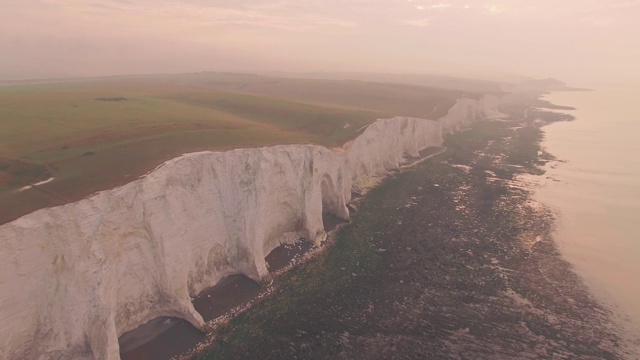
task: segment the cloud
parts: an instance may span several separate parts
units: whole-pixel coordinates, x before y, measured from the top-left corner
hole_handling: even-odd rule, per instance
[[[431,8],[434,9],[442,9],[447,8],[451,6],[451,4],[445,3],[437,3],[439,4],[435,4],[431,5]]]
[[[506,9],[504,6],[497,4],[488,4],[490,5],[485,5],[484,8],[491,13],[501,13],[506,11]]]
[[[418,11],[431,10],[442,10],[451,7],[451,4],[447,3],[437,3],[435,4],[428,5],[424,4],[421,4],[415,5],[415,9],[420,10]],[[413,0],[412,0],[408,0],[406,1],[413,2]]]

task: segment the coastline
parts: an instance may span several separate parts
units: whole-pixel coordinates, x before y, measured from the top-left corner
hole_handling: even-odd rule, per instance
[[[472,129],[446,137],[446,150],[433,152],[433,160],[417,160],[414,167],[388,173],[385,181],[358,200],[363,204],[341,231],[335,232],[335,242],[290,272],[275,271],[277,287],[266,282],[266,295],[245,306],[240,315],[219,319],[223,325],[208,339],[216,344],[212,353],[198,354],[198,358],[252,357],[275,358],[302,356],[335,356],[337,347],[346,358],[384,353],[442,356],[449,354],[477,357],[490,353],[514,357],[563,355],[567,354],[619,359],[620,341],[609,319],[611,314],[593,299],[568,264],[559,255],[551,236],[553,217],[547,209],[531,201],[531,189],[517,177],[524,174],[539,174],[547,155],[540,153],[540,112],[518,104],[512,111],[524,110],[524,119],[476,122]],[[376,176],[374,181],[364,181],[363,186],[381,182],[382,176]],[[547,121],[558,120],[558,114],[550,116]]]
[[[282,277],[283,288],[216,332],[217,346],[209,352],[199,353],[197,359],[310,357],[367,358],[378,356],[462,356],[478,358],[501,357],[544,357],[567,356],[614,359],[624,357],[625,349],[609,311],[596,301],[559,252],[552,236],[556,220],[550,209],[532,199],[534,190],[520,175],[538,175],[549,154],[539,154],[540,132],[534,137],[527,129],[539,129],[543,124],[535,121],[540,112],[527,112],[529,124],[479,123],[471,131],[451,136],[446,153],[389,178],[362,200],[361,209],[337,236],[336,242],[327,252]],[[497,130],[503,135],[496,138],[490,134]],[[509,139],[524,140],[515,145]],[[558,120],[555,114],[546,121]]]

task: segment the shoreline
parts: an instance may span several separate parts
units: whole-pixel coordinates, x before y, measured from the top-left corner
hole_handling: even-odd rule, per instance
[[[355,216],[352,223],[347,225],[337,236],[337,242],[327,249],[328,254],[322,254],[320,258],[313,258],[307,263],[302,264],[300,269],[284,275],[283,282],[294,281],[288,285],[303,286],[302,291],[314,296],[306,297],[317,299],[322,304],[315,304],[314,307],[321,307],[325,303],[347,308],[346,314],[347,318],[362,314],[375,317],[370,311],[362,307],[347,305],[353,302],[370,302],[380,296],[366,291],[367,295],[363,298],[357,295],[360,291],[358,286],[390,288],[381,299],[390,299],[402,294],[416,295],[410,287],[418,287],[438,293],[440,288],[449,281],[467,283],[464,288],[453,287],[454,292],[463,291],[460,295],[464,297],[483,297],[487,291],[494,294],[484,300],[490,303],[501,303],[506,314],[520,314],[518,317],[524,317],[528,330],[538,334],[535,338],[518,328],[518,321],[512,323],[508,315],[506,320],[501,318],[500,312],[494,314],[494,318],[488,319],[481,317],[483,322],[501,324],[497,329],[505,327],[507,338],[515,336],[520,339],[521,345],[516,342],[502,342],[502,337],[491,337],[480,340],[483,336],[479,329],[488,326],[479,322],[472,326],[462,327],[455,330],[441,320],[435,322],[444,327],[432,334],[436,337],[442,337],[447,332],[450,345],[445,353],[440,353],[437,346],[432,348],[433,343],[426,344],[416,338],[412,339],[413,350],[420,349],[431,356],[456,354],[470,356],[479,356],[490,349],[503,356],[527,355],[545,356],[577,354],[607,358],[622,358],[625,349],[618,344],[615,326],[610,321],[611,315],[597,302],[591,296],[580,279],[572,271],[569,265],[557,251],[552,235],[555,218],[544,205],[533,201],[531,185],[516,178],[509,180],[508,174],[521,174],[527,172],[522,170],[514,170],[527,168],[529,172],[534,171],[539,161],[544,161],[537,152],[535,158],[521,159],[525,161],[515,165],[491,167],[477,162],[470,165],[461,160],[474,155],[462,152],[452,155],[450,149],[447,153],[439,155],[440,159],[416,165],[421,169],[425,167],[440,169],[434,175],[431,171],[428,176],[438,180],[410,190],[397,185],[398,182],[411,183],[417,181],[415,173],[421,173],[419,169],[409,169],[391,177],[371,191],[371,195],[362,198],[363,205],[360,212]],[[472,257],[459,253],[447,243],[443,242],[432,244],[438,247],[442,245],[451,249],[450,253],[438,251],[432,246],[430,250],[438,252],[442,256],[450,258],[454,262],[440,262],[441,266],[446,266],[455,269],[452,274],[462,271],[458,277],[447,280],[443,283],[436,280],[434,285],[441,284],[432,288],[415,281],[415,270],[407,268],[402,271],[406,280],[396,280],[391,283],[376,281],[375,276],[387,277],[386,272],[396,272],[393,266],[403,262],[385,260],[391,253],[402,258],[409,257],[411,265],[418,266],[415,257],[413,246],[421,246],[416,241],[397,243],[388,236],[398,232],[407,233],[405,226],[412,226],[403,223],[403,219],[408,219],[407,214],[429,212],[428,218],[441,218],[446,222],[453,221],[434,213],[434,202],[445,208],[449,207],[453,213],[465,212],[474,207],[483,207],[482,203],[465,203],[466,196],[457,195],[457,200],[453,198],[453,208],[446,205],[451,199],[445,194],[450,190],[453,196],[460,191],[451,184],[443,183],[444,178],[455,180],[451,176],[456,174],[460,177],[482,177],[484,185],[476,184],[482,188],[486,187],[489,194],[506,192],[514,194],[513,199],[507,198],[513,204],[500,211],[505,215],[510,214],[504,210],[515,212],[524,212],[513,219],[515,224],[501,223],[492,224],[491,227],[504,227],[511,230],[502,235],[505,241],[512,238],[507,253],[487,251],[497,256],[487,262],[473,249],[482,243],[480,239],[473,241],[457,236],[454,242],[471,246]],[[312,315],[318,312],[332,314],[333,310],[318,311],[304,304],[305,298],[295,293],[301,289],[288,290],[284,289],[252,307],[239,318],[234,318],[224,327],[220,328],[216,335],[220,343],[208,353],[200,353],[199,359],[217,359],[229,356],[244,357],[251,357],[254,352],[265,358],[277,358],[283,356],[323,356],[345,354],[349,354],[347,358],[366,358],[367,351],[374,355],[368,347],[373,346],[376,350],[375,354],[407,354],[408,348],[402,346],[402,340],[385,340],[385,332],[379,329],[376,338],[383,346],[362,339],[363,334],[357,335],[359,331],[353,331],[328,333],[315,331],[308,327],[311,323],[298,320],[299,317],[310,317],[319,322],[313,326],[333,328],[337,326]],[[317,263],[332,261],[332,252],[339,251],[335,247],[350,246],[339,238],[349,237],[353,241],[353,227],[361,227],[362,216],[372,216],[390,228],[385,229],[371,223],[367,226],[374,226],[377,231],[365,232],[379,238],[363,247],[355,248],[369,253],[356,262],[357,271],[346,277],[333,274],[350,286],[342,290],[337,290],[343,300],[326,302],[326,297],[319,294],[337,294],[333,288],[328,290],[301,283],[312,282],[315,275],[310,269],[319,268]],[[460,322],[465,323],[469,317],[473,318],[478,313],[466,313],[468,306],[443,302],[441,296],[448,297],[448,291],[429,301],[420,297],[413,301],[410,308],[402,307],[396,310],[402,313],[412,308],[414,313],[417,305],[427,312],[422,315],[435,316],[433,310],[439,309]],[[486,274],[479,276],[487,281],[501,283],[500,279],[511,279],[522,285],[509,285],[506,290],[488,289],[483,285],[478,283],[477,274],[465,272],[461,265],[469,266],[468,260],[472,263],[479,261],[483,265],[475,270]],[[401,212],[403,216],[391,213],[384,214],[396,220],[388,221],[378,216],[370,204],[383,199],[390,200],[399,194],[400,201],[394,201],[400,205],[394,212]],[[272,330],[250,327],[253,320],[270,318],[273,312],[279,313],[278,322],[292,321],[296,324],[308,324],[292,333],[286,328],[298,326],[289,324],[285,329],[280,325],[264,324]],[[287,296],[293,297],[287,302],[295,304],[292,309],[287,308],[286,312],[292,312],[292,315],[283,315],[277,302]],[[332,315],[337,322],[348,328],[356,327],[363,330],[356,320],[342,320],[341,316]],[[496,230],[481,225],[479,229],[468,228],[472,237],[477,231],[500,234]],[[573,304],[566,304],[555,296],[558,286],[562,286],[561,295],[567,299],[572,299]],[[396,317],[403,320],[401,328],[405,326],[407,321],[413,321],[395,312],[390,318]],[[428,279],[438,274],[437,268],[429,267],[433,272],[429,274],[429,278],[421,278],[425,282],[435,281]],[[526,342],[540,343],[529,350],[520,347]],[[359,263],[364,260],[373,263],[369,269],[362,269]],[[452,222],[465,228],[466,216]],[[560,346],[556,339],[565,338],[573,340]],[[500,207],[500,200],[504,195],[500,195],[490,201]],[[420,256],[427,256],[432,262],[439,263],[428,251]],[[476,291],[467,292],[461,289],[480,285]],[[513,272],[515,268],[524,266],[527,270],[523,273]],[[569,335],[554,331],[558,326],[569,333]],[[336,346],[341,351],[337,353],[325,352]],[[585,331],[599,335],[595,338],[583,335]],[[278,328],[283,333],[274,338],[274,328]],[[495,332],[496,328],[490,326],[483,331]],[[250,336],[243,330],[238,334],[239,329],[245,329],[251,328]],[[521,232],[515,239],[508,232]],[[377,246],[373,253],[364,249]],[[447,227],[446,223],[439,223],[438,228]],[[599,346],[590,342],[599,338]],[[473,184],[471,188],[463,191],[474,193]],[[391,267],[377,266],[381,262],[385,263]],[[369,323],[369,327],[380,327],[375,323]],[[492,218],[490,211],[482,216]],[[427,202],[426,209],[424,196],[432,200]],[[425,186],[430,186],[429,192],[425,193]],[[407,271],[412,274],[406,282]],[[509,262],[509,266],[502,265],[502,261]],[[300,312],[297,307],[301,307],[307,311]],[[379,322],[386,318],[378,316]],[[428,194],[431,192],[440,192],[441,194]],[[513,255],[518,259],[508,259]],[[309,276],[310,280],[304,280],[305,276]],[[461,255],[467,260],[462,262]],[[457,134],[463,138],[466,134]],[[280,295],[284,291],[289,295]],[[247,345],[250,349],[241,349]],[[500,256],[508,256],[501,260]],[[327,276],[319,275],[320,279]],[[464,140],[462,144],[469,145]],[[389,191],[394,194],[384,194]],[[350,269],[344,269],[347,274]],[[527,262],[534,262],[530,266]],[[375,304],[373,309],[378,310]],[[515,132],[520,129],[510,130]],[[351,262],[348,266],[355,265]],[[309,337],[309,333],[315,336]],[[320,341],[314,339],[320,337]],[[407,245],[412,245],[410,249]],[[487,254],[482,254],[486,258]],[[359,284],[364,280],[364,284]]]
[[[347,322],[364,309],[353,307],[353,297],[388,302],[399,293],[416,296],[415,287],[429,291],[434,289],[437,299],[417,298],[425,317],[438,316],[444,309],[434,312],[433,306],[446,305],[455,309],[448,315],[463,321],[469,317],[466,299],[483,298],[486,303],[505,308],[515,317],[534,316],[532,327],[544,329],[541,339],[532,339],[522,332],[523,341],[542,341],[546,351],[607,355],[616,354],[618,340],[608,327],[608,315],[585,291],[562,259],[557,259],[555,247],[548,238],[550,225],[546,211],[528,203],[530,190],[512,181],[516,174],[540,172],[539,131],[542,120],[536,119],[537,111],[527,111],[525,119],[474,123],[473,130],[446,137],[446,150],[434,154],[434,161],[417,161],[416,166],[402,171],[391,171],[380,185],[381,176],[374,176],[354,186],[379,184],[368,196],[357,199],[365,205],[353,215],[353,221],[335,234],[334,246],[325,246],[318,255],[298,264],[296,271],[284,273],[276,280],[284,285],[277,289],[268,283],[266,295],[253,305],[248,304],[240,315],[219,321],[225,324],[211,340],[217,341],[216,351],[228,351],[237,338],[234,332],[239,322],[263,317],[273,318],[273,311],[294,323],[321,324],[331,329],[337,324],[327,324],[322,306],[336,302],[347,312],[334,315],[338,322]],[[287,333],[288,329],[273,329],[260,336],[267,329],[249,326],[251,333],[239,336],[242,343],[250,336],[267,347],[257,346],[259,355],[283,339],[269,338],[275,334]],[[565,305],[568,313],[558,313],[549,286],[563,282],[571,289],[567,296],[577,305]],[[537,278],[527,268],[524,275],[513,275],[511,271],[533,257],[543,278]],[[483,319],[475,325],[485,327],[492,322],[500,329],[514,326],[513,319],[503,319],[502,313],[494,313],[497,318]],[[322,340],[315,349],[328,357],[327,344],[335,341],[333,330],[315,335]],[[510,236],[512,232],[539,231],[530,228],[533,217],[543,232],[528,239]],[[560,335],[549,321],[550,316],[562,324],[574,326],[575,332]],[[564,348],[556,343],[569,334],[580,339],[578,348]],[[593,347],[580,333],[586,329],[599,335],[600,345]],[[421,274],[411,267],[398,270],[395,266],[407,259],[418,268],[427,266]],[[427,241],[429,251],[419,253],[427,263],[415,259],[417,249],[426,244],[420,241]],[[453,335],[485,336],[468,327]],[[408,230],[414,234],[400,245],[394,240],[396,236],[404,236]],[[408,277],[400,289],[395,288],[394,276]],[[484,243],[488,238],[479,237],[483,232],[502,239],[508,246],[494,239]],[[412,337],[427,352],[434,346]],[[413,320],[400,311],[396,320],[405,322]],[[499,213],[508,218],[518,216],[513,223],[499,220]],[[432,278],[444,269],[445,283]],[[511,344],[502,344],[508,352],[520,351]],[[539,318],[538,307],[546,308],[546,318]],[[383,314],[391,309],[382,304],[377,304]],[[537,288],[528,287],[530,282],[542,282]],[[537,305],[536,292],[545,299]],[[274,351],[288,353],[285,348],[277,346]],[[459,243],[469,248],[460,254]],[[289,304],[283,309],[276,298]],[[433,253],[437,253],[444,259],[433,259]],[[424,238],[423,230],[435,237]],[[268,327],[280,326],[259,321]],[[576,322],[575,317],[591,319]],[[489,351],[481,346],[474,351]],[[216,358],[215,352],[204,356]],[[360,327],[358,323],[342,325]],[[504,195],[514,192],[515,198]],[[274,358],[283,355],[271,352]],[[523,283],[516,287],[511,281]],[[382,292],[372,291],[382,286]],[[435,325],[443,319],[433,319]],[[468,290],[478,286],[477,292]],[[378,322],[367,324],[376,327]],[[489,226],[479,226],[488,221]]]

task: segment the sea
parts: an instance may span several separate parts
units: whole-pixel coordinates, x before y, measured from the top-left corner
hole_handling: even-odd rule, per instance
[[[555,211],[558,219],[555,237],[561,252],[600,301],[613,311],[614,317],[623,327],[638,352],[640,333],[640,86],[595,89],[591,91],[554,92],[543,98],[555,104],[575,107],[576,110],[565,112],[575,116],[575,121],[555,123],[544,127],[545,137],[543,144],[545,150],[558,159],[549,163],[537,194],[538,199]]]

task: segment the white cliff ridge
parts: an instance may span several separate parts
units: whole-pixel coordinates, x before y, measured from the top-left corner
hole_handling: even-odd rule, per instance
[[[325,237],[321,214],[326,211],[348,221],[351,190],[365,188],[390,171],[398,168],[406,156],[417,156],[421,149],[442,144],[443,136],[468,125],[476,119],[499,116],[496,97],[486,96],[481,100],[461,99],[438,121],[401,117],[376,121],[340,152],[313,145],[292,145],[187,154],[165,163],[143,178],[118,188],[101,192],[81,201],[37,211],[0,227],[0,359],[119,359],[118,336],[160,316],[180,317],[203,330],[204,322],[191,303],[191,298],[226,275],[242,273],[258,281],[269,276],[264,257],[282,242],[304,237],[319,243]]]

